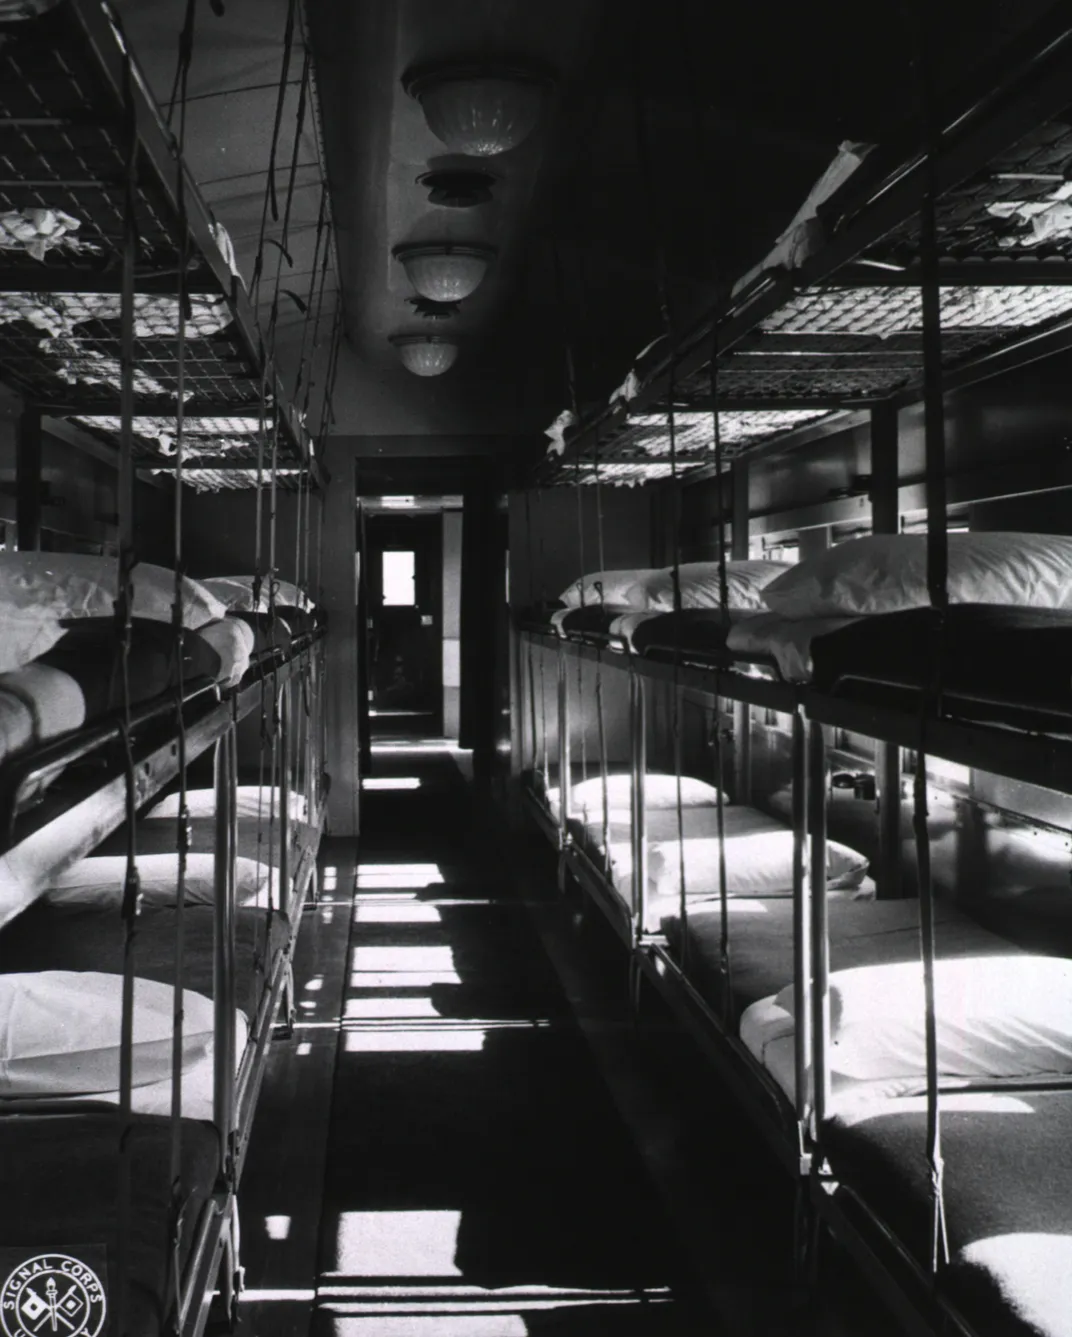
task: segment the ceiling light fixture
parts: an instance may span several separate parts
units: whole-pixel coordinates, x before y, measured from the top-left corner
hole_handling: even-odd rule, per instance
[[[436,302],[421,296],[414,296],[406,299],[407,304],[413,308],[416,314],[427,320],[440,321],[449,319],[460,313],[460,302]]]
[[[472,295],[483,280],[489,264],[496,254],[495,248],[480,244],[433,243],[400,245],[392,253],[399,260],[415,290],[423,297],[436,302],[458,302]]]
[[[491,173],[474,169],[443,169],[426,172],[416,178],[417,183],[429,190],[429,202],[434,205],[450,208],[471,208],[492,200],[492,188],[496,179]]]
[[[542,114],[546,98],[555,81],[550,73],[524,62],[506,61],[501,63],[463,62],[424,67],[407,72],[403,79],[403,88],[421,104],[429,130],[452,151],[479,157],[495,156],[521,144],[534,130]]]
[[[390,335],[390,342],[396,349],[402,363],[412,374],[423,377],[433,377],[445,373],[455,362],[460,351],[458,343],[453,339],[432,335]]]

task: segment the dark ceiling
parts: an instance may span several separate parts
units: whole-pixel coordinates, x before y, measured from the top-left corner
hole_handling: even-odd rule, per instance
[[[306,0],[328,179],[335,221],[347,336],[337,388],[337,431],[353,435],[462,437],[475,433],[536,438],[569,400],[565,348],[572,346],[579,401],[599,402],[621,381],[638,351],[664,330],[661,289],[674,327],[685,328],[711,303],[718,285],[738,276],[764,254],[844,139],[890,144],[919,111],[919,15],[929,24],[938,92],[956,90],[1051,5],[1051,0],[919,0],[879,7],[848,0],[803,4],[693,0],[385,0]],[[545,123],[524,145],[483,164],[500,177],[493,202],[467,211],[434,208],[414,179],[430,165],[454,164],[401,86],[401,75],[412,64],[479,51],[529,55],[555,66],[560,84]],[[403,241],[446,239],[491,241],[500,253],[483,285],[455,319],[463,354],[446,376],[426,381],[404,372],[387,340],[391,333],[427,329],[404,300],[412,292],[390,249]],[[278,43],[256,38],[257,69],[236,41],[242,26],[204,13],[198,35],[203,93],[248,73],[269,102]],[[155,18],[144,30],[161,52],[166,27],[177,31],[183,5],[124,0],[128,20]],[[197,120],[192,155],[204,161],[234,128],[222,117]],[[274,0],[263,12],[281,27],[286,5]],[[263,139],[263,123],[243,139]]]

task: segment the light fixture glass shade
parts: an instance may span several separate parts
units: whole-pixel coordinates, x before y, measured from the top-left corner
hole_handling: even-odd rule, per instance
[[[410,281],[418,294],[435,302],[457,302],[469,297],[481,283],[491,260],[496,253],[493,247],[476,244],[453,244],[443,243],[404,245],[395,248],[394,254],[403,266]]]
[[[459,344],[453,339],[431,335],[396,335],[390,337],[390,341],[397,351],[402,363],[412,374],[423,377],[433,377],[445,373],[456,361],[459,351]]]
[[[467,65],[446,65],[414,72],[404,78],[406,90],[420,102],[430,131],[452,151],[478,157],[498,155],[521,144],[538,125],[553,78],[549,74],[517,65]]]

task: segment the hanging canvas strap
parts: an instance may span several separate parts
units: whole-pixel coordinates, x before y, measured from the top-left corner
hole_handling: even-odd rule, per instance
[[[722,985],[723,1016],[727,1025],[733,1025],[732,971],[725,821],[725,760],[718,698],[716,697],[714,729],[716,780],[716,812],[719,858],[719,895],[720,917],[719,967]],[[709,370],[712,422],[712,442],[716,484],[716,508],[715,521],[716,547],[719,577],[719,607],[725,635],[729,630],[729,603],[727,565],[725,543],[724,464],[720,414],[718,406],[719,380],[718,366],[719,350],[717,326],[713,333]]]
[[[927,523],[927,583],[933,609],[932,680],[921,694],[919,735],[914,782],[914,827],[919,878],[920,914],[920,942],[924,989],[927,1105],[926,1155],[930,1182],[930,1264],[933,1277],[948,1260],[940,1104],[938,1088],[934,897],[927,818],[926,723],[929,713],[940,714],[948,600],[948,553],[945,442],[945,414],[942,357],[941,299],[936,212],[938,196],[937,163],[942,144],[936,114],[930,33],[931,16],[921,2],[918,12],[920,41],[918,65],[926,149],[925,186],[920,212],[920,246]]]
[[[914,821],[920,900],[920,944],[924,987],[927,1108],[926,1155],[928,1167],[931,1206],[929,1262],[932,1276],[936,1276],[940,1267],[949,1261],[949,1253],[944,1196],[944,1160],[942,1152],[941,1117],[938,1086],[937,1021],[935,986],[935,957],[934,892],[931,866],[928,824],[926,762],[921,725],[921,736],[914,777]]]
[[[184,487],[187,321],[189,310],[187,283],[189,244],[185,196],[185,172],[177,173],[178,251],[177,305],[178,309],[175,456],[173,507],[173,549],[174,583],[172,609],[173,651],[175,659],[175,723],[179,788],[176,837],[177,867],[174,927],[174,946],[169,1175],[171,1187],[169,1222],[170,1279],[176,1324],[182,1309],[181,1243],[184,1224],[185,1195],[183,1186],[182,1141],[186,894],[187,865],[190,841],[190,823],[187,802],[187,745],[184,704],[184,668],[185,646],[183,598],[183,491]],[[180,160],[185,153],[189,70],[192,60],[197,0],[188,0],[177,73],[178,125],[177,144]]]

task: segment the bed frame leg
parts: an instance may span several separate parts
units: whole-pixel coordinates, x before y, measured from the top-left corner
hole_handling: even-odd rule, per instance
[[[641,1019],[643,993],[643,972],[638,955],[634,951],[629,955],[628,972],[628,987],[630,1016],[634,1027],[640,1027]]]
[[[809,1179],[802,1176],[797,1179],[794,1214],[793,1265],[792,1290],[794,1311],[805,1313],[811,1311],[815,1303],[817,1292],[821,1225],[818,1213],[812,1200]]]
[[[228,1208],[228,1222],[224,1232],[215,1303],[216,1311],[206,1326],[206,1334],[211,1335],[236,1332],[239,1321],[239,1301],[244,1288],[244,1269],[239,1262],[240,1248],[239,1217],[237,1199],[232,1196]]]
[[[295,990],[293,967],[292,961],[288,961],[286,966],[281,997],[279,1018],[275,1027],[276,1038],[283,1039],[293,1038],[296,1015]]]

